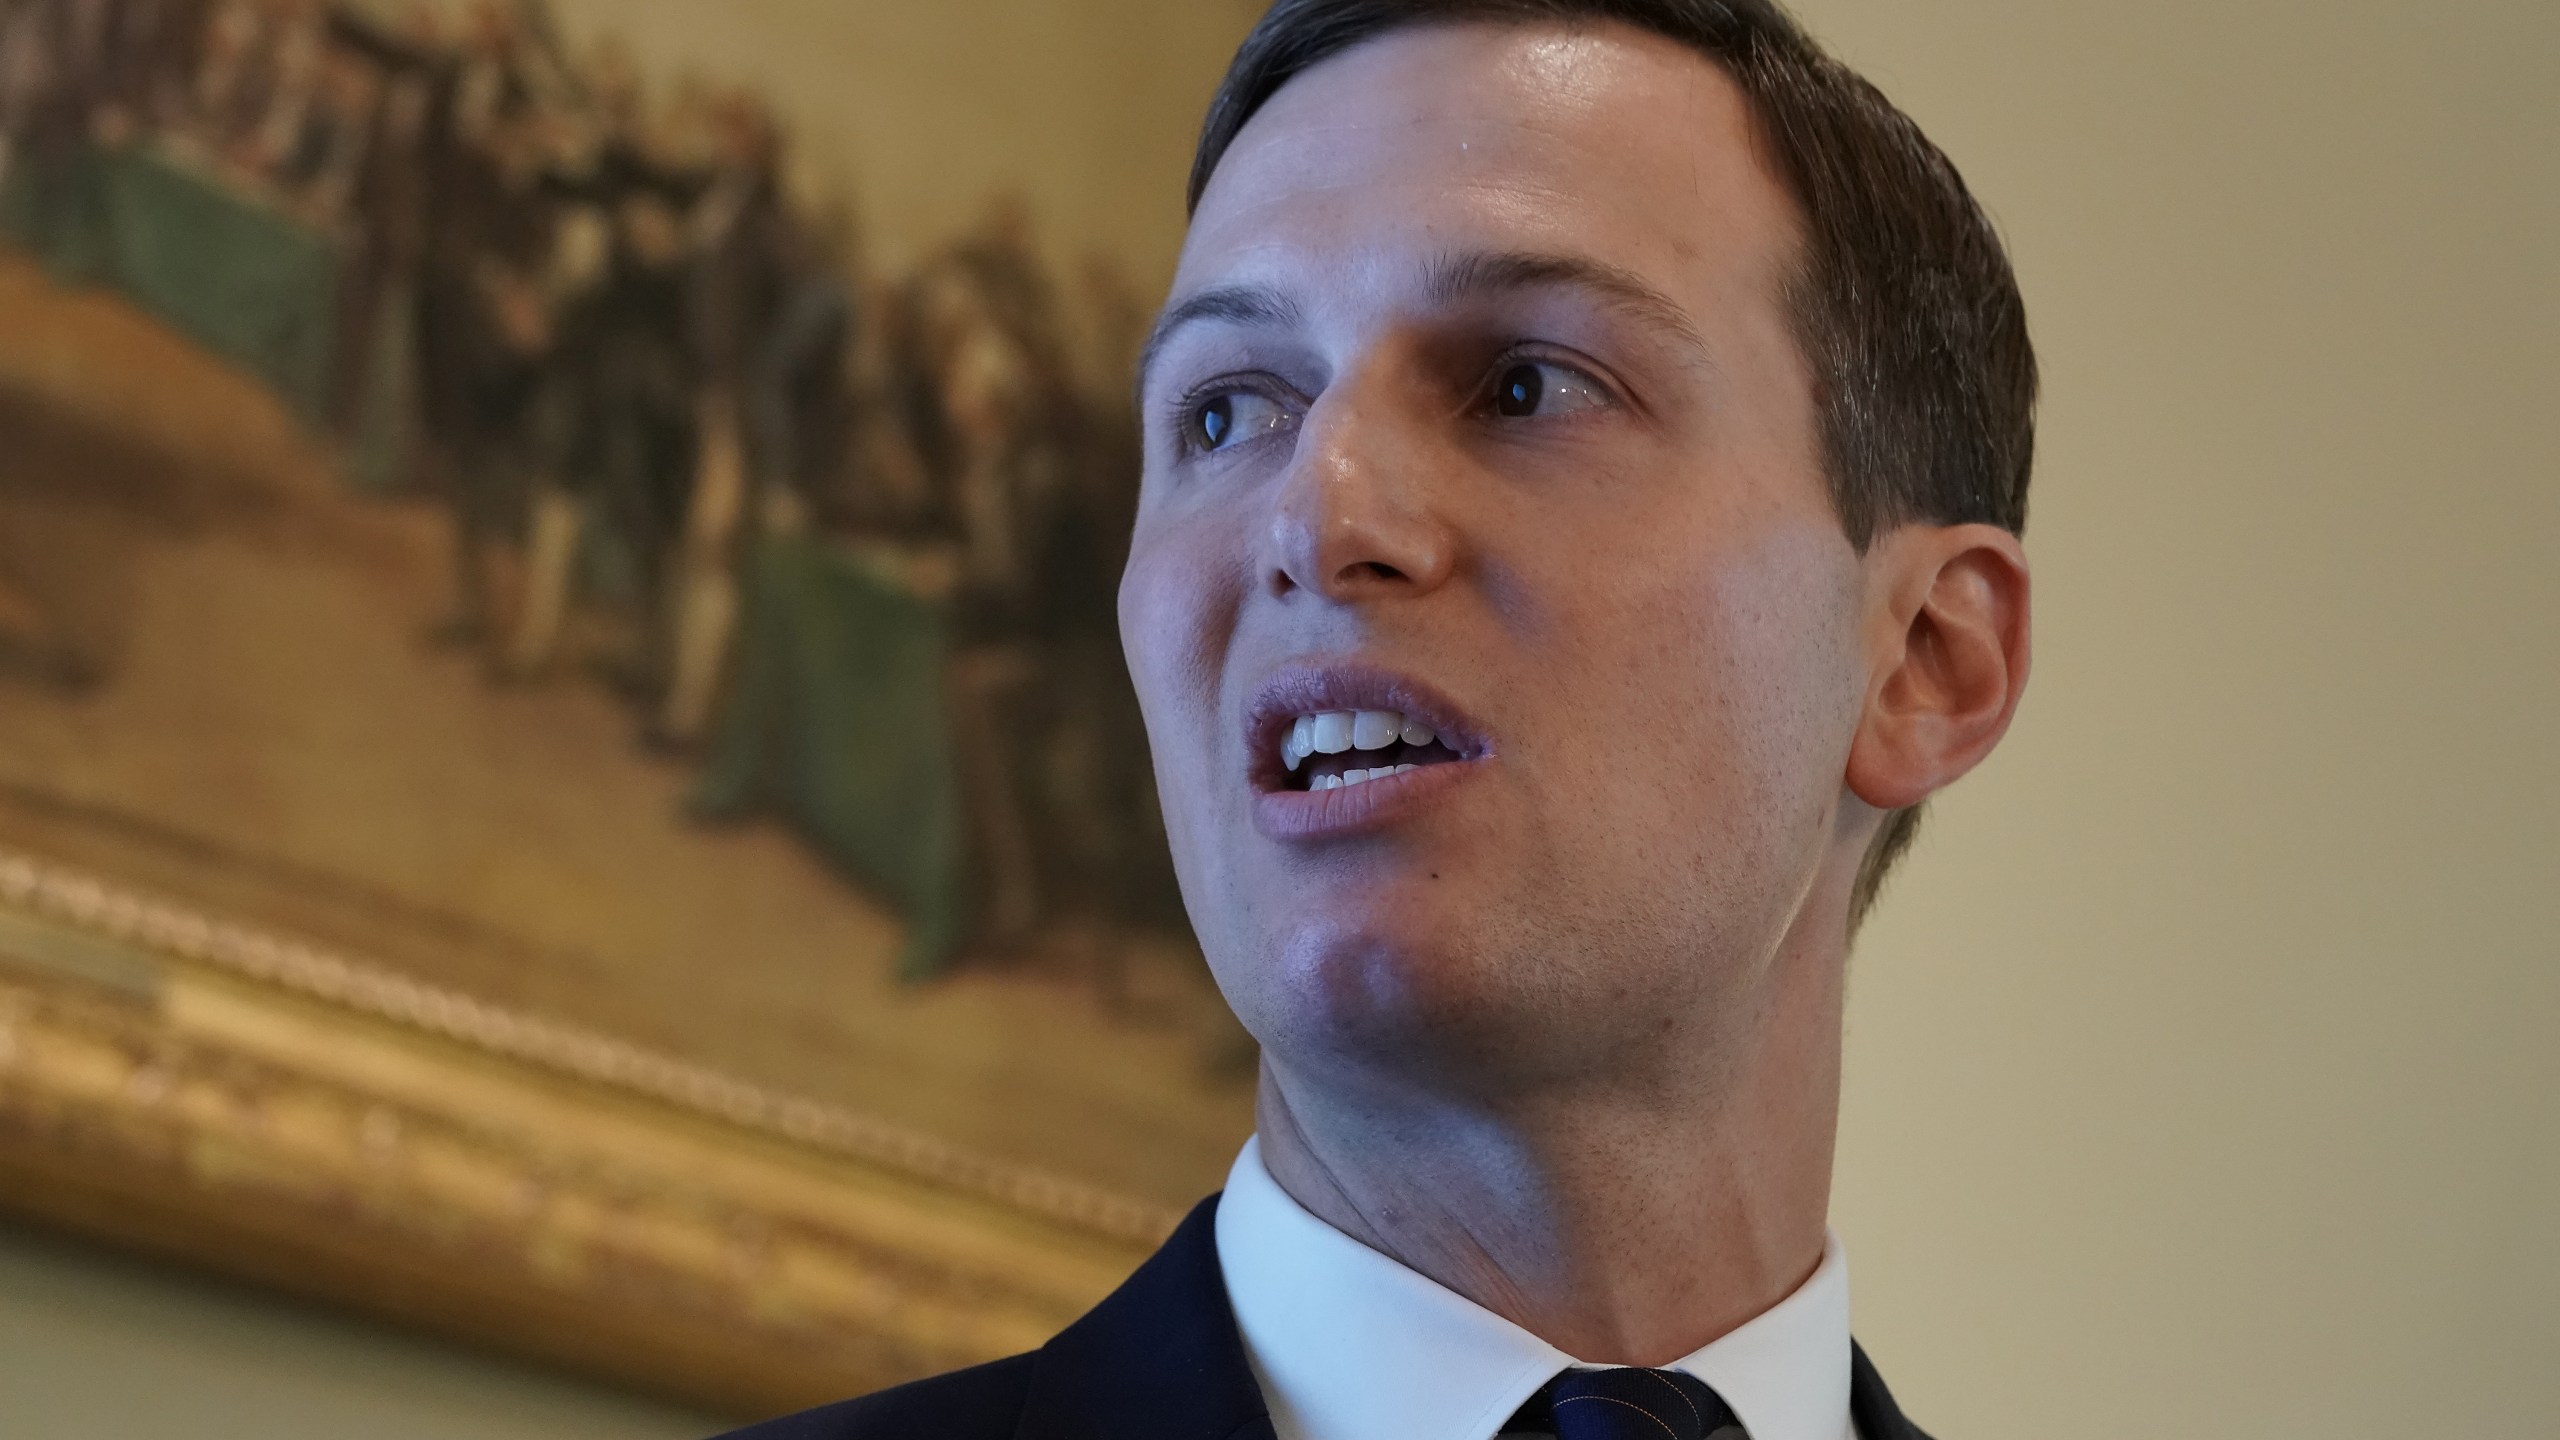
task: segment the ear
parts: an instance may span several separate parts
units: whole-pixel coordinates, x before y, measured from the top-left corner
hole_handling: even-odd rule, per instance
[[[2029,572],[2019,538],[1995,526],[1912,524],[1879,537],[1866,556],[1868,693],[1844,778],[1856,797],[1879,810],[1899,810],[1919,803],[1965,774],[1989,754],[2006,732],[2025,687],[2031,660]]]

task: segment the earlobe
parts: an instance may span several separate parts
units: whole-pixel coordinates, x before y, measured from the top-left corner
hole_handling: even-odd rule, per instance
[[[1851,791],[1869,806],[1890,811],[1916,805],[1978,765],[2006,733],[2027,680],[2031,660],[2029,571],[2017,537],[1996,527],[1908,525],[1879,538],[1869,551],[1869,689],[1845,776]]]

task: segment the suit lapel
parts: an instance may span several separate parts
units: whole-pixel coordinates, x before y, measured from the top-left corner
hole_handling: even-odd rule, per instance
[[[1931,1440],[1905,1417],[1862,1348],[1852,1341],[1851,1409],[1852,1419],[1859,1440]]]
[[[1114,1293],[1037,1353],[1017,1440],[1272,1440],[1271,1422],[1234,1321],[1216,1251],[1213,1195],[1195,1208],[1160,1250]]]

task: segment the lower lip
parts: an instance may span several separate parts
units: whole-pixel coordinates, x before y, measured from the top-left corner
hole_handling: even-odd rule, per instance
[[[1254,797],[1254,821],[1258,832],[1275,841],[1302,841],[1343,838],[1378,831],[1400,821],[1467,780],[1482,763],[1481,759],[1446,761],[1390,776],[1322,791],[1262,791]]]

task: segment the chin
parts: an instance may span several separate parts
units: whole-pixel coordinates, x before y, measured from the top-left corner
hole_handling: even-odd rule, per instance
[[[1461,905],[1384,902],[1357,910],[1334,910],[1264,937],[1252,947],[1251,974],[1230,976],[1229,994],[1246,1025],[1268,1048],[1291,1058],[1325,1055],[1362,1064],[1420,1068],[1435,1076],[1478,1066],[1486,1056],[1513,1053],[1536,1032],[1540,1007],[1511,950],[1483,922],[1483,913],[1455,914]]]

